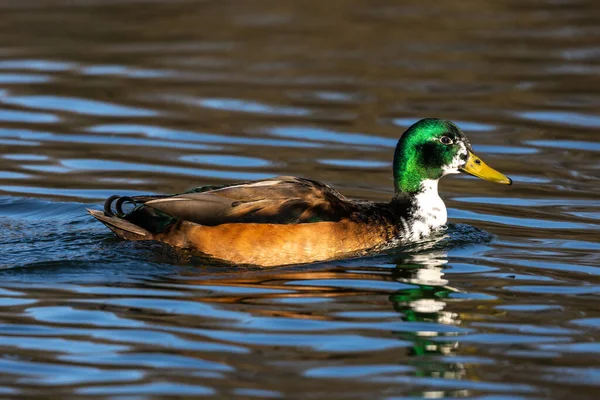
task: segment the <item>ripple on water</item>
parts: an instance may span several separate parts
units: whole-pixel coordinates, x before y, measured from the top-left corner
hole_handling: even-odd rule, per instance
[[[0,65],[0,337],[0,393],[6,397],[145,397],[294,398],[300,393],[311,398],[460,398],[580,398],[593,395],[600,379],[598,364],[598,238],[597,163],[598,93],[587,81],[595,77],[597,22],[590,15],[591,0],[560,5],[533,1],[526,8],[477,2],[478,19],[461,7],[380,1],[330,2],[339,12],[322,13],[316,0],[304,0],[303,7],[233,7],[224,2],[188,5],[151,1],[126,24],[113,16],[133,14],[139,7],[131,1],[111,2],[108,13],[82,3],[58,8],[2,6]],[[389,175],[390,157],[399,135],[421,115],[438,115],[456,120],[472,141],[475,151],[490,155],[492,164],[515,180],[510,190],[478,181],[450,180],[440,188],[454,199],[449,216],[470,224],[452,223],[435,237],[368,257],[270,269],[236,268],[157,244],[121,241],[84,211],[115,192],[133,195],[181,189],[189,181],[259,179],[290,172],[367,192],[369,198],[389,197]],[[414,22],[438,18],[444,15],[432,37],[431,25]],[[59,202],[39,199],[62,196],[74,200]],[[405,32],[414,43],[398,43]],[[529,29],[515,28],[516,19]],[[565,12],[569,18],[548,18]]]
[[[562,384],[571,385],[577,384],[586,387],[593,386],[591,387],[596,387],[600,386],[600,368],[578,368],[574,367],[570,368],[564,367],[549,367],[544,369],[544,373],[543,377],[546,382],[558,382]]]
[[[600,355],[600,343],[594,343],[586,342],[584,343],[571,343],[549,344],[541,344],[537,347],[541,349],[541,350],[546,351],[562,352],[571,353],[590,355]]]
[[[31,175],[23,173],[18,172],[4,171],[0,171],[0,179],[27,179],[31,177]]]
[[[490,145],[478,145],[480,144],[474,146],[475,150],[477,154],[483,154],[487,153],[492,154],[520,155],[528,155],[532,154],[539,153],[539,149],[528,147],[512,146]],[[511,178],[513,176],[511,173]]]
[[[136,396],[146,394],[156,396],[206,396],[215,394],[215,390],[211,388],[199,385],[192,385],[180,383],[166,382],[157,382],[144,384],[111,386],[103,386],[79,388],[74,391],[77,393],[87,395],[105,395],[109,396],[128,395]]]
[[[191,357],[176,355],[149,353],[133,353],[131,352],[119,354],[108,352],[99,355],[95,355],[92,361],[88,355],[74,354],[63,355],[59,358],[66,361],[84,364],[92,364],[116,366],[129,367],[140,367],[163,368],[203,370],[221,372],[232,371],[233,368],[225,364],[200,359],[195,357]]]
[[[211,154],[202,154],[200,155],[185,155],[178,158],[182,161],[193,163],[215,165],[229,167],[233,166],[238,167],[262,167],[271,165],[271,163],[267,160],[255,157],[249,157],[229,155]]]
[[[307,101],[320,100],[329,103],[340,103],[342,104],[357,103],[364,99],[365,95],[361,93],[355,92],[329,91],[301,91],[296,90],[288,92],[288,96],[293,99]]]
[[[321,378],[350,379],[391,373],[398,374],[405,374],[414,371],[414,367],[394,365],[366,365],[350,366],[338,365],[340,366],[322,367],[313,368],[305,371],[304,375],[308,377]]]
[[[540,184],[551,183],[552,181],[551,179],[539,177],[527,176],[515,174],[510,173],[510,177],[513,181],[513,183],[525,183]]]
[[[142,117],[159,115],[156,111],[135,107],[124,106],[106,102],[80,98],[59,96],[43,95],[29,95],[27,96],[6,96],[0,99],[3,103],[13,105],[43,110],[49,110],[58,111],[88,115],[114,117]]]
[[[372,160],[341,159],[322,159],[317,161],[322,164],[334,166],[339,167],[367,168],[382,168],[389,167],[389,163],[380,161]]]
[[[0,297],[0,307],[13,307],[33,304],[37,302],[35,299],[10,298]]]
[[[589,152],[600,152],[600,143],[596,142],[591,142],[568,140],[535,140],[533,141],[528,141],[525,143],[535,146],[544,147],[555,148],[563,150],[565,149],[586,151]],[[599,124],[600,127],[600,121]]]
[[[153,78],[163,78],[170,77],[174,75],[173,71],[153,69],[134,68],[123,65],[95,65],[89,66],[80,69],[81,73],[85,75],[100,76],[120,76],[132,78],[144,78],[148,79]]]
[[[61,174],[66,173],[74,171],[69,168],[57,165],[30,164],[32,165],[23,164],[20,167],[26,170],[40,172],[48,173]]]
[[[387,282],[366,280],[346,279],[312,279],[310,280],[306,280],[290,281],[286,282],[286,285],[295,286],[303,286],[305,285],[313,287],[344,288],[350,288],[366,290],[381,291],[394,291],[402,289],[412,288],[413,286],[399,282]]]
[[[0,60],[0,69],[29,70],[55,72],[67,71],[76,67],[76,64],[72,62],[47,60],[41,59],[15,59],[13,60]]]
[[[572,324],[583,327],[587,327],[591,328],[600,329],[600,318],[584,318],[582,319],[578,319],[570,321]]]
[[[532,304],[512,304],[510,305],[500,305],[496,306],[497,309],[518,312],[540,312],[556,310],[562,310],[562,307],[557,305]]]
[[[61,164],[66,167],[78,170],[105,171],[131,171],[150,172],[164,174],[184,175],[196,177],[200,176],[227,179],[237,179],[248,180],[265,179],[274,175],[272,174],[256,172],[238,171],[214,170],[171,166],[137,163],[118,161],[112,161],[96,159],[70,159],[66,160],[61,160]]]
[[[517,285],[515,286],[509,286],[504,288],[505,290],[513,292],[536,294],[550,294],[567,296],[570,295],[577,295],[596,294],[600,293],[600,286],[595,285],[573,286],[569,286],[565,285],[561,286],[551,285],[538,286],[530,285]]]
[[[275,346],[292,348],[301,347],[320,352],[345,353],[354,353],[371,352],[389,350],[400,347],[407,347],[411,345],[410,342],[400,340],[366,336],[355,334],[345,334],[341,333],[323,334],[276,333],[258,332],[211,331],[202,330],[203,334],[211,338],[224,340],[242,345]]]
[[[389,147],[395,147],[398,139],[390,139],[363,134],[344,132],[338,132],[322,128],[306,126],[281,126],[268,129],[269,133],[275,136],[320,142],[333,142],[348,145],[382,146]]]
[[[453,120],[453,122],[465,132],[472,131],[487,132],[497,130],[496,126],[489,124],[479,122],[459,120]],[[394,118],[391,122],[395,125],[403,128],[407,128],[418,121],[420,119],[410,118]]]
[[[53,114],[37,112],[29,111],[25,111],[8,109],[2,108],[4,109],[0,109],[0,121],[7,122],[15,122],[38,123],[55,123],[60,121],[59,117]],[[3,128],[0,132],[4,131]]]
[[[87,325],[107,327],[139,327],[144,325],[144,323],[136,320],[118,317],[114,312],[89,309],[83,310],[68,306],[56,306],[54,307],[32,307],[27,309],[27,314],[37,321],[44,322],[49,322],[57,324]]]
[[[554,110],[556,111],[536,111],[520,112],[516,114],[522,118],[553,124],[593,128],[600,128],[600,116],[578,112],[560,111]]]
[[[97,343],[89,341],[76,340],[72,339],[18,336],[20,337],[0,336],[3,344],[23,349],[40,350],[72,355],[81,355],[89,358],[92,354],[94,358],[104,354],[130,350],[129,346]]]
[[[209,99],[179,98],[179,101],[189,104],[197,105],[206,108],[219,110],[259,114],[265,114],[279,116],[306,116],[311,114],[310,110],[298,107],[291,107],[275,106],[257,102],[255,101],[248,101],[236,99],[217,98]]]
[[[156,140],[145,138],[120,136],[109,138],[103,135],[92,135],[62,134],[53,134],[44,139],[43,142],[81,143],[86,144],[104,145],[109,140],[113,145],[118,146],[145,147],[149,147],[171,149],[200,150],[220,150],[220,146],[202,144],[200,143],[191,143],[182,141],[170,140]]]
[[[232,145],[245,145],[300,148],[307,147],[319,147],[322,145],[298,141],[282,140],[277,140],[266,138],[238,137],[231,135],[222,135],[200,132],[176,130],[157,126],[128,124],[107,124],[90,127],[87,131],[98,133],[121,134],[143,134],[152,137],[156,137],[172,141],[174,140],[188,142],[214,143]]]
[[[513,197],[509,198],[505,197],[456,197],[452,199],[454,200],[469,203],[494,204],[499,204],[520,207],[535,207],[558,206],[571,206],[582,207],[593,206],[598,203],[594,200],[563,198],[542,199],[540,198],[527,198]]]
[[[38,75],[19,73],[0,73],[0,84],[27,84],[42,83],[50,81],[50,77],[43,75]]]
[[[562,221],[557,221],[542,219],[515,217],[499,216],[488,214],[481,214],[476,212],[456,209],[449,209],[449,216],[456,219],[467,220],[483,221],[488,223],[492,222],[498,224],[532,228],[545,229],[574,230],[572,229],[585,230],[594,230],[599,228],[600,226],[590,223],[582,223]]]
[[[22,376],[19,381],[23,383],[49,385],[73,385],[89,383],[102,383],[135,381],[143,378],[144,374],[142,371],[117,369],[105,370],[98,368],[67,365],[62,365],[55,363],[45,363],[28,360],[7,359],[0,359],[0,370],[7,374]]]
[[[0,185],[0,191],[11,193],[17,193],[23,195],[31,194],[32,195],[40,195],[54,197],[66,197],[92,199],[105,199],[114,194],[115,190],[113,189],[64,189],[40,187],[28,186],[4,185]],[[145,191],[137,191],[128,189],[127,194],[131,196],[149,194]]]
[[[49,159],[49,157],[45,155],[29,154],[7,154],[2,156],[2,158],[19,161],[44,161]]]
[[[231,323],[231,320],[236,321],[244,320],[250,317],[248,314],[241,312],[229,311],[225,309],[208,304],[191,301],[168,299],[144,299],[137,297],[132,298],[101,299],[93,300],[85,300],[86,303],[108,304],[123,307],[134,307],[150,311],[155,310],[162,313],[171,313],[179,315],[192,315],[221,320],[226,324]]]

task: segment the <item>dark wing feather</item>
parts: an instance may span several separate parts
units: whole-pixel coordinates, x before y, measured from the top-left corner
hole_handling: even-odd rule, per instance
[[[180,219],[211,226],[227,223],[270,223],[287,224],[326,221],[338,221],[357,210],[356,205],[328,186],[316,181],[293,177],[279,177],[270,179],[218,187],[205,187],[194,189],[182,194],[168,197],[138,197],[132,199],[145,204],[137,206],[125,219],[140,221],[144,214],[156,215],[156,211]]]

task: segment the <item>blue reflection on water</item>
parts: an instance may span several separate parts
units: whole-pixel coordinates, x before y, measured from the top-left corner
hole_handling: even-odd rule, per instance
[[[81,69],[81,72],[87,75],[109,75],[124,76],[134,78],[162,78],[174,75],[174,72],[170,71],[153,69],[134,68],[122,65],[95,65],[93,66],[85,67]]]
[[[527,112],[521,112],[516,114],[522,118],[556,124],[595,128],[600,128],[600,116],[585,114],[580,112],[560,111],[529,111]]]
[[[459,120],[453,120],[454,123],[464,131],[492,131],[496,129],[494,125],[478,122]],[[407,128],[418,121],[420,118],[394,118],[392,121],[393,124],[402,127]]]
[[[170,174],[195,176],[196,177],[209,177],[227,179],[243,179],[247,180],[264,179],[271,177],[273,174],[255,172],[239,171],[213,170],[152,164],[135,163],[129,162],[91,159],[68,159],[60,161],[64,166],[75,169],[80,170],[113,171],[140,171]]]
[[[321,144],[311,143],[299,141],[281,140],[277,140],[265,138],[239,137],[228,135],[222,135],[200,132],[176,130],[150,125],[122,124],[107,124],[92,127],[88,129],[90,132],[101,133],[134,134],[143,134],[152,137],[157,137],[172,140],[212,143],[257,145],[262,146],[287,147],[321,147]]]
[[[157,111],[134,107],[120,105],[94,100],[71,97],[44,95],[32,95],[28,96],[11,96],[2,98],[2,103],[45,110],[50,110],[79,113],[80,114],[101,116],[122,117],[136,117],[153,116],[158,115]]]
[[[47,82],[51,79],[48,76],[42,75],[22,74],[24,73],[16,74],[4,73],[0,73],[0,84],[13,84],[36,83],[40,83]]]
[[[54,123],[60,121],[59,117],[53,114],[44,113],[29,111],[24,111],[4,109],[0,109],[0,121],[11,122],[17,122],[40,123]]]
[[[292,107],[274,106],[253,101],[234,99],[202,99],[184,98],[180,100],[189,104],[195,104],[207,108],[221,110],[274,115],[287,116],[305,116],[311,114],[309,110],[297,107]]]
[[[525,143],[535,146],[555,148],[562,149],[569,149],[587,151],[592,151],[596,152],[600,151],[600,142],[592,142],[569,140],[532,140]],[[598,126],[600,127],[600,117]]]
[[[201,164],[206,164],[222,166],[255,167],[261,167],[271,165],[271,163],[267,160],[255,157],[248,157],[232,155],[206,154],[199,155],[186,155],[179,158],[182,161]]]
[[[52,72],[65,71],[75,68],[77,64],[73,63],[74,62],[57,61],[38,59],[16,59],[12,60],[0,60],[0,69],[36,70]]]
[[[303,140],[326,141],[347,144],[360,144],[370,146],[376,146],[395,147],[398,139],[390,139],[366,134],[342,132],[338,132],[322,128],[306,126],[280,126],[269,129],[268,132],[273,135],[282,137],[299,139]]]

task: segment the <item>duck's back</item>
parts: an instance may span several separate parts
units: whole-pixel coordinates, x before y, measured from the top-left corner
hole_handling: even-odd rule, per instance
[[[140,196],[131,198],[136,204],[134,210],[123,216],[127,220],[143,228],[149,219],[155,219],[163,214],[178,219],[206,226],[215,226],[227,223],[297,224],[330,221],[340,221],[358,210],[358,206],[330,187],[320,182],[288,176],[274,178],[217,187],[207,186],[196,188],[184,193],[172,196]],[[152,229],[151,225],[146,229]]]

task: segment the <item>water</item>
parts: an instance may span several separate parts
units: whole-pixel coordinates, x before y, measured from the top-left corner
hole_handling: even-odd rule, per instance
[[[600,272],[598,160],[600,36],[598,7],[594,1],[446,2],[433,6],[414,1],[191,2],[113,1],[44,2],[32,1],[0,4],[0,203],[0,395],[8,397],[24,396],[145,398],[201,395],[218,398],[405,398],[409,397],[548,398],[596,398],[599,386]],[[440,188],[452,222],[445,236],[436,241],[367,258],[262,270],[226,268],[161,245],[119,241],[84,212],[112,194],[172,193],[203,184],[216,184],[281,175],[299,175],[325,181],[351,197],[386,201],[392,194],[390,164],[396,140],[405,127],[424,116],[448,117],[464,129],[484,161],[515,179],[512,188],[463,177],[444,178]]]

